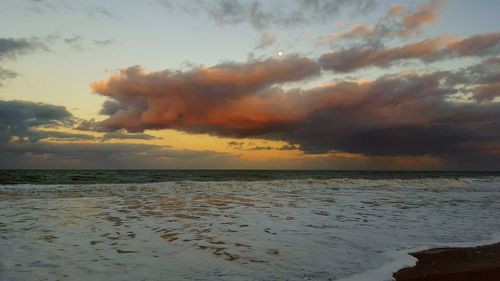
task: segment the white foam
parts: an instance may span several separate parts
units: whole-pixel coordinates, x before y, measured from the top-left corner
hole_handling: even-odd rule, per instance
[[[356,179],[346,178],[322,180],[307,179],[301,180],[244,181],[190,181],[147,183],[136,184],[132,183],[122,184],[91,184],[77,185],[73,184],[61,185],[29,185],[25,184],[15,185],[0,185],[0,199],[17,198],[49,198],[74,197],[119,196],[124,194],[145,193],[175,193],[198,192],[234,192],[257,191],[282,190],[317,188],[375,188],[384,189],[419,188],[434,192],[443,192],[452,188],[456,191],[461,190],[487,191],[491,188],[497,188],[500,184],[500,177],[484,177],[480,178],[438,178],[416,179]]]
[[[9,222],[0,225],[0,248],[4,270],[0,269],[0,279],[12,276],[21,280],[44,279],[65,279],[57,275],[59,269],[68,271],[70,280],[132,280],[141,279],[161,280],[164,275],[173,279],[242,280],[329,280],[349,276],[346,280],[390,280],[393,272],[400,268],[413,265],[416,260],[407,253],[439,246],[470,246],[476,243],[433,244],[428,242],[472,241],[489,238],[488,234],[500,231],[500,221],[492,215],[500,212],[500,178],[466,178],[462,179],[353,179],[194,182],[186,181],[142,184],[50,185],[22,185],[0,186],[0,216]],[[221,240],[229,252],[238,254],[242,258],[230,262],[206,249],[199,249],[196,245],[207,245]],[[165,228],[180,236],[178,240],[170,241],[162,237]],[[117,249],[137,252],[129,254],[119,253]],[[103,256],[96,258],[96,249],[101,249]],[[25,265],[23,272],[15,265],[19,263]],[[135,234],[135,238],[127,236],[129,230]],[[236,246],[238,242],[252,247]],[[496,237],[482,243],[495,241]],[[94,245],[90,241],[101,241]]]

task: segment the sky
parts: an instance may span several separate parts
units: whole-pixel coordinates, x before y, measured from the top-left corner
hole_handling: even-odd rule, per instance
[[[500,170],[500,25],[498,21],[500,0],[434,0],[413,1],[367,0],[149,0],[145,1],[0,0],[0,169],[316,169],[363,170]]]

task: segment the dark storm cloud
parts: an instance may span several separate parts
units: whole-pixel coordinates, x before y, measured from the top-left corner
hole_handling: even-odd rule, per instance
[[[257,0],[251,1],[229,0],[195,0],[181,1],[163,0],[162,2],[167,8],[180,10],[192,14],[204,14],[220,25],[232,25],[244,23],[248,23],[257,30],[263,30],[274,26],[283,27],[296,26],[316,22],[328,22],[334,21],[339,14],[343,12],[350,12],[352,14],[365,14],[373,10],[375,4],[375,0],[306,0],[284,1],[265,1]]]
[[[362,68],[372,66],[386,67],[398,61],[414,59],[424,62],[432,62],[447,59],[466,57],[477,57],[500,54],[500,33],[488,33],[484,34],[476,35],[463,39],[456,39],[442,36],[396,47],[361,47],[355,46],[324,54],[319,59],[320,63],[324,69],[340,72],[350,72]]]
[[[498,157],[500,152],[491,145],[500,143],[500,133],[496,129],[500,124],[500,103],[479,104],[475,103],[455,103],[447,100],[456,91],[452,88],[442,87],[439,82],[447,73],[435,73],[427,75],[413,75],[381,78],[367,84],[342,83],[334,86],[316,89],[308,94],[314,96],[329,95],[324,101],[323,106],[319,106],[305,118],[298,120],[284,132],[277,132],[273,137],[300,144],[302,150],[309,153],[323,153],[329,151],[337,151],[361,154],[371,156],[391,156],[404,155],[408,156],[429,155],[451,158],[459,158],[463,155],[476,155],[475,161],[485,158]],[[486,148],[490,148],[489,153],[482,155]]]

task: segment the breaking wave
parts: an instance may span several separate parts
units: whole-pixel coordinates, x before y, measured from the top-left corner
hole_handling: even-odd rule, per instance
[[[500,177],[487,177],[473,178],[467,177],[465,178],[434,178],[412,179],[353,179],[349,178],[320,180],[316,179],[286,180],[253,181],[177,181],[136,184],[132,183],[108,184],[77,184],[43,185],[18,184],[14,185],[0,185],[0,199],[25,198],[50,198],[83,197],[118,196],[134,194],[149,193],[169,194],[176,193],[219,192],[247,192],[313,189],[399,189],[422,189],[433,192],[460,191],[490,191],[500,186]]]

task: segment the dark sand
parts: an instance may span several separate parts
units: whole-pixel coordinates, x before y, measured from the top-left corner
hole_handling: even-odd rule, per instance
[[[402,269],[392,275],[398,281],[500,281],[500,243],[495,244],[477,247],[463,248],[442,248],[432,249],[410,254],[418,259],[417,263],[414,267]]]

